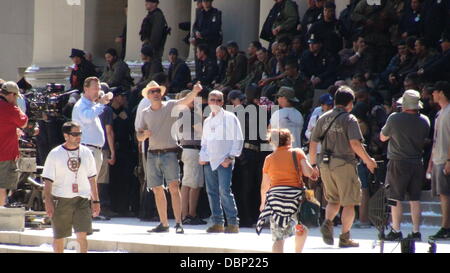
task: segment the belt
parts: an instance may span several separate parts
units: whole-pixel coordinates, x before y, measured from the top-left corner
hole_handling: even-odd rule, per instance
[[[197,145],[183,145],[182,148],[185,149],[190,149],[201,150],[201,146]]]
[[[177,148],[161,149],[153,150],[149,150],[147,151],[153,154],[160,154],[174,152],[179,152],[180,150],[181,149],[177,147]]]
[[[82,144],[82,145],[93,148],[97,149],[102,150],[102,147],[99,147],[94,145],[86,144]]]
[[[248,143],[244,143],[244,148],[248,149],[253,151],[260,152],[260,148],[259,146]]]

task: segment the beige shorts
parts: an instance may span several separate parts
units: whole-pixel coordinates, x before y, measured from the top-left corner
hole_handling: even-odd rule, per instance
[[[101,168],[99,173],[98,174],[97,179],[97,183],[100,184],[108,184],[109,182],[109,166],[108,161],[111,155],[111,154],[110,150],[104,150],[102,151],[103,157]]]
[[[182,156],[182,161],[184,165],[183,168],[183,174],[182,185],[185,186],[196,189],[204,186],[204,178],[203,167],[199,163],[199,150],[193,149],[183,149]]]
[[[95,147],[85,146],[90,149],[93,154],[96,165],[97,176],[97,178],[100,172],[101,168],[101,167],[103,163],[103,154],[102,149],[94,148]]]
[[[361,183],[358,176],[355,164],[351,164],[344,160],[336,158],[332,158],[329,164],[320,164],[320,171],[325,190],[325,198],[330,203],[338,203],[342,206],[359,205],[361,201]]]
[[[11,161],[4,161],[0,162],[0,188],[3,189],[13,190],[17,189],[17,185],[19,180],[19,177],[20,173],[18,168],[17,161],[13,160],[9,160]]]

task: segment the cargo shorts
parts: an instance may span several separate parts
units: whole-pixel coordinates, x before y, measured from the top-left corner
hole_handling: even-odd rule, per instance
[[[20,173],[18,168],[17,161],[13,160],[9,160],[11,161],[4,161],[0,162],[0,188],[2,189],[15,190],[17,189],[17,185],[19,181],[19,177]]]
[[[54,239],[60,239],[72,236],[72,226],[75,233],[87,233],[87,235],[91,235],[93,233],[92,228],[92,211],[90,205],[90,200],[82,197],[69,198],[53,197],[54,209],[54,213],[52,219],[52,226],[54,235]]]
[[[324,163],[320,164],[320,171],[325,190],[325,198],[330,203],[339,204],[342,206],[359,205],[361,201],[361,183],[358,176],[356,164],[350,163],[343,159],[332,157],[327,165]]]

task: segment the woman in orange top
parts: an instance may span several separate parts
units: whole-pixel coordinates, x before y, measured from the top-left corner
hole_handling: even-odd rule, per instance
[[[273,153],[266,157],[263,169],[263,179],[261,187],[261,202],[260,211],[265,210],[267,192],[275,187],[283,187],[286,189],[300,189],[304,187],[302,176],[310,177],[313,180],[318,180],[313,173],[313,168],[308,161],[304,152],[300,148],[293,149],[291,145],[293,140],[289,129],[271,129],[268,136],[270,142],[274,149]],[[275,253],[283,253],[284,240],[294,235],[295,224],[293,218],[284,229],[276,224],[271,216],[271,231],[274,242],[272,250]],[[308,232],[305,226],[298,226],[295,239],[296,251],[298,253],[302,252]],[[293,159],[293,151],[296,155],[298,164],[298,173]]]

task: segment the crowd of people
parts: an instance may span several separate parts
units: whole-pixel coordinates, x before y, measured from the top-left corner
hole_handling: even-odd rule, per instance
[[[337,18],[335,1],[310,0],[302,19],[296,2],[289,0],[276,0],[262,28],[260,38],[270,43],[266,49],[259,40],[251,42],[245,53],[234,40],[223,44],[222,16],[230,16],[213,7],[213,0],[197,0],[196,18],[188,41],[195,47],[195,71],[194,75],[175,47],[169,50],[167,72],[162,64],[165,42],[170,31],[158,0],[145,0],[148,14],[143,21],[140,33],[142,42],[142,78],[134,82],[124,56],[112,48],[105,51],[106,66],[99,71],[83,50],[73,49],[70,56],[74,64],[70,78],[71,89],[84,92],[72,94],[64,111],[65,119],[74,121],[57,130],[61,135],[48,142],[51,125],[41,122],[38,136],[39,162],[45,164],[44,175],[47,193],[46,209],[56,220],[78,206],[83,207],[80,218],[86,217],[86,202],[67,202],[64,210],[53,209],[61,199],[89,196],[88,186],[99,188],[91,194],[96,220],[119,216],[132,216],[161,222],[151,232],[169,232],[169,218],[176,218],[175,233],[184,234],[183,225],[203,225],[211,215],[207,233],[238,233],[240,227],[264,226],[258,221],[261,211],[276,216],[278,209],[267,210],[272,198],[301,195],[282,187],[301,188],[306,185],[314,189],[323,209],[321,230],[325,244],[333,244],[333,226],[340,221],[342,225],[339,247],[355,247],[359,245],[349,238],[354,219],[358,228],[370,227],[368,211],[370,173],[387,167],[386,183],[390,185],[391,198],[398,202],[392,209],[392,229],[386,240],[402,239],[400,228],[402,211],[401,204],[406,194],[411,205],[414,226],[410,238],[420,239],[420,192],[428,186],[424,174],[431,174],[432,192],[440,197],[442,208],[442,229],[432,238],[443,239],[450,237],[449,198],[450,151],[447,110],[450,92],[450,2],[443,0],[381,0],[379,5],[371,5],[366,1],[352,0]],[[12,112],[1,116],[2,139],[11,139],[12,129],[24,127],[24,110],[1,107],[2,111]],[[274,252],[282,251],[282,241],[294,234],[289,216],[270,220],[274,241]],[[0,96],[7,103],[16,105],[16,86],[4,82]],[[174,136],[172,130],[179,116],[172,114],[179,107],[183,108],[182,115],[192,121]],[[70,175],[61,182],[56,157],[66,157]],[[254,117],[246,112],[242,123],[235,112],[248,107],[258,109]],[[55,227],[56,240],[68,236],[67,224]],[[5,170],[17,157],[17,151],[12,152],[0,162]],[[302,228],[298,235],[297,251],[301,251],[308,231]],[[92,231],[86,219],[74,231],[88,234]],[[13,189],[10,184],[1,186],[0,202],[7,197],[2,189]],[[6,120],[13,112],[15,123],[5,128]],[[210,109],[210,115],[199,116],[197,109]],[[85,174],[82,187],[77,185],[78,174]],[[83,165],[95,161],[95,170]],[[1,146],[15,147],[9,142],[1,141]],[[273,152],[263,149],[264,145],[273,147]],[[291,151],[298,157],[291,162]],[[82,154],[91,150],[92,157]],[[234,137],[222,139],[225,133]],[[261,132],[255,138],[252,131]],[[55,249],[61,250],[60,240]]]

